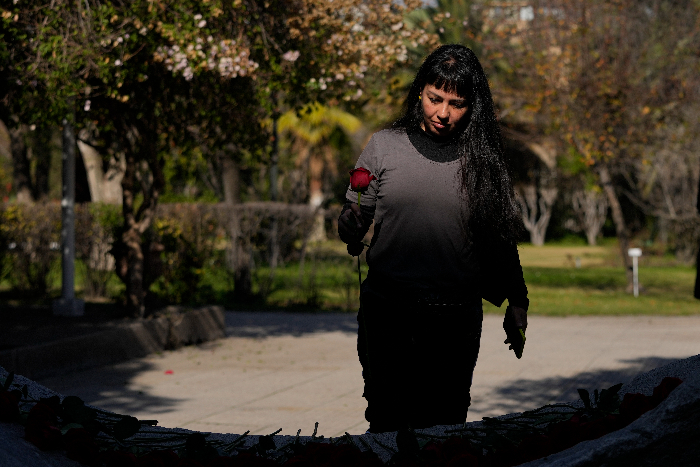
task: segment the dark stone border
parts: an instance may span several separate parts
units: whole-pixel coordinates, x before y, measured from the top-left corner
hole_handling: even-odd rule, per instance
[[[210,306],[196,309],[189,309],[182,307],[168,307],[157,318],[128,323],[119,323],[108,329],[80,336],[57,340],[42,344],[14,348],[0,352],[0,365],[6,369],[30,378],[48,377],[70,371],[79,370],[139,358],[158,351],[178,348],[184,345],[201,343],[225,337],[225,316],[223,306]]]
[[[700,355],[680,360],[639,375],[629,384],[622,388],[621,392],[638,392],[650,395],[653,388],[666,376],[679,377],[685,381],[669,397],[656,408],[626,427],[595,440],[585,441],[567,450],[521,465],[526,467],[626,467],[631,465],[646,467],[669,465],[685,467],[696,466],[700,453],[700,446],[697,441],[700,430]],[[56,452],[44,453],[22,439],[23,429],[18,425],[0,423],[0,464],[4,467],[25,467],[29,459],[37,459],[39,465],[54,467],[72,467],[78,465]],[[385,462],[390,458],[396,448],[396,433],[352,435],[351,439],[362,451],[369,447]],[[15,383],[22,385],[27,384],[30,397],[37,398],[61,395],[22,376],[15,376]],[[229,444],[240,436],[236,434],[210,433],[209,439],[217,439]],[[278,448],[295,441],[296,437],[292,435],[277,435],[272,438]],[[458,426],[437,426],[420,432],[435,435],[444,435],[446,430],[453,429]],[[179,428],[152,427],[148,430],[188,433],[193,431]],[[246,438],[242,448],[258,443],[259,435],[253,435]],[[300,442],[308,442],[312,438],[308,436],[299,436]],[[6,378],[7,372],[0,366],[0,378]],[[470,422],[471,427],[482,422]],[[499,418],[511,417],[513,413]]]
[[[649,395],[665,376],[679,377],[684,381],[663,403],[626,427],[595,440],[585,441],[569,449],[523,465],[529,467],[625,467],[631,465],[646,467],[661,465],[696,466],[700,455],[700,444],[696,443],[700,436],[700,355],[676,361],[642,374],[621,389],[620,393],[637,392]],[[41,346],[26,347],[0,353],[0,377],[7,377],[2,358],[12,351],[18,362],[35,371],[49,371],[48,365],[65,363],[67,358],[75,358],[80,362],[74,368],[90,364],[103,364],[144,355],[165,348],[224,337],[224,311],[219,307],[208,307],[183,313],[182,309],[169,309],[161,318],[135,323],[76,339],[68,339]],[[0,424],[0,466],[19,467],[27,463],[13,464],[11,460],[31,459],[38,455],[36,447],[10,438],[21,437],[20,430],[6,424]],[[389,459],[396,448],[396,433],[351,435],[354,443],[363,450],[369,447],[385,461]],[[15,383],[28,385],[30,396],[34,398],[46,397],[57,393],[23,376],[16,376]],[[76,465],[51,453],[42,465],[69,466]],[[420,432],[440,436],[457,426],[437,426]],[[211,433],[209,437],[229,443],[240,436],[236,434]],[[296,440],[295,436],[278,435],[273,438],[278,448]],[[248,436],[243,446],[254,445],[260,436]],[[192,432],[186,429],[157,427],[158,431]],[[302,443],[312,439],[307,436],[300,436]],[[477,426],[482,422],[472,422],[467,425]],[[15,451],[21,446],[22,453]]]

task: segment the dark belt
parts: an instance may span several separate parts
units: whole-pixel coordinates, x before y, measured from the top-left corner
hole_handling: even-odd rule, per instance
[[[446,287],[442,288],[430,287],[418,287],[380,277],[368,275],[366,280],[370,288],[392,295],[401,297],[408,303],[412,303],[421,306],[439,307],[473,305],[481,305],[481,295],[469,290],[469,286],[458,289],[455,287]]]

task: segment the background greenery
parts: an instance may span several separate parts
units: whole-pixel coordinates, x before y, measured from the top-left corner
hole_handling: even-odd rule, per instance
[[[309,244],[301,257],[298,239],[285,247],[284,260],[273,269],[264,261],[266,240],[259,240],[251,246],[253,259],[258,265],[253,268],[253,297],[245,303],[235,300],[232,274],[225,266],[225,242],[213,211],[199,213],[188,205],[172,205],[163,210],[155,222],[158,238],[165,248],[160,254],[167,267],[151,288],[148,305],[156,308],[170,304],[221,304],[229,309],[246,310],[268,309],[321,312],[332,311],[355,312],[359,305],[357,259],[348,255],[343,244],[337,238]],[[582,237],[570,236],[540,247],[522,243],[519,249],[533,314],[556,315],[586,315],[649,314],[678,315],[699,313],[700,307],[692,295],[696,268],[679,262],[675,255],[659,244],[647,244],[639,263],[640,296],[636,298],[629,293],[616,239],[606,238],[596,246],[586,245]],[[60,258],[55,248],[42,251],[41,258],[28,247],[6,248],[13,230],[28,238],[57,237],[58,205],[43,206],[39,222],[27,218],[26,213],[14,205],[9,205],[1,212],[4,249],[0,299],[6,303],[44,305],[60,295]],[[78,209],[77,237],[83,240],[78,252],[76,286],[78,295],[90,302],[118,302],[125,289],[109,264],[104,262],[109,256],[109,233],[118,227],[118,212],[115,206],[86,205]],[[484,301],[485,313],[499,313],[503,311]],[[361,259],[361,277],[366,278],[367,270],[363,255]],[[199,219],[200,229],[182,227],[194,224],[193,218]],[[101,249],[102,258],[95,256],[95,248]]]
[[[696,203],[700,166],[700,5],[699,1],[643,0],[548,0],[528,1],[454,0],[386,2],[382,0],[332,0],[308,0],[112,1],[24,0],[0,5],[0,292],[4,300],[47,305],[58,294],[62,131],[70,121],[80,144],[76,169],[78,286],[81,297],[123,305],[129,316],[142,317],[166,304],[220,303],[232,308],[357,309],[356,265],[336,238],[334,220],[344,200],[348,172],[371,134],[394,121],[421,60],[439,44],[461,43],[474,49],[490,80],[525,228],[524,240],[543,247],[523,246],[522,257],[535,313],[695,313],[690,293],[700,228]],[[644,248],[641,270],[642,297],[631,297],[628,246]]]

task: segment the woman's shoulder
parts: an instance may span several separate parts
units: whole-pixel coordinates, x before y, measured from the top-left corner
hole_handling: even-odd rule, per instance
[[[398,143],[404,142],[408,143],[409,141],[406,131],[402,129],[384,129],[373,134],[370,141],[371,144],[378,148],[388,147],[394,147]]]

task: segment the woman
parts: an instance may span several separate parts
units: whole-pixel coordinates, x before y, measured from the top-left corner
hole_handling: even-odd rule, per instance
[[[376,178],[362,195],[361,210],[355,202],[357,194],[348,189],[347,202],[339,219],[339,234],[353,256],[362,253],[361,240],[374,221],[374,233],[367,255],[369,273],[361,288],[358,346],[368,404],[366,414],[371,433],[465,422],[470,401],[469,390],[478,353],[482,318],[482,297],[499,306],[507,297],[518,327],[526,328],[527,293],[515,243],[523,225],[518,215],[488,81],[478,60],[471,50],[458,44],[439,47],[424,60],[409,91],[403,115],[390,129],[374,134],[355,166],[367,168]]]

